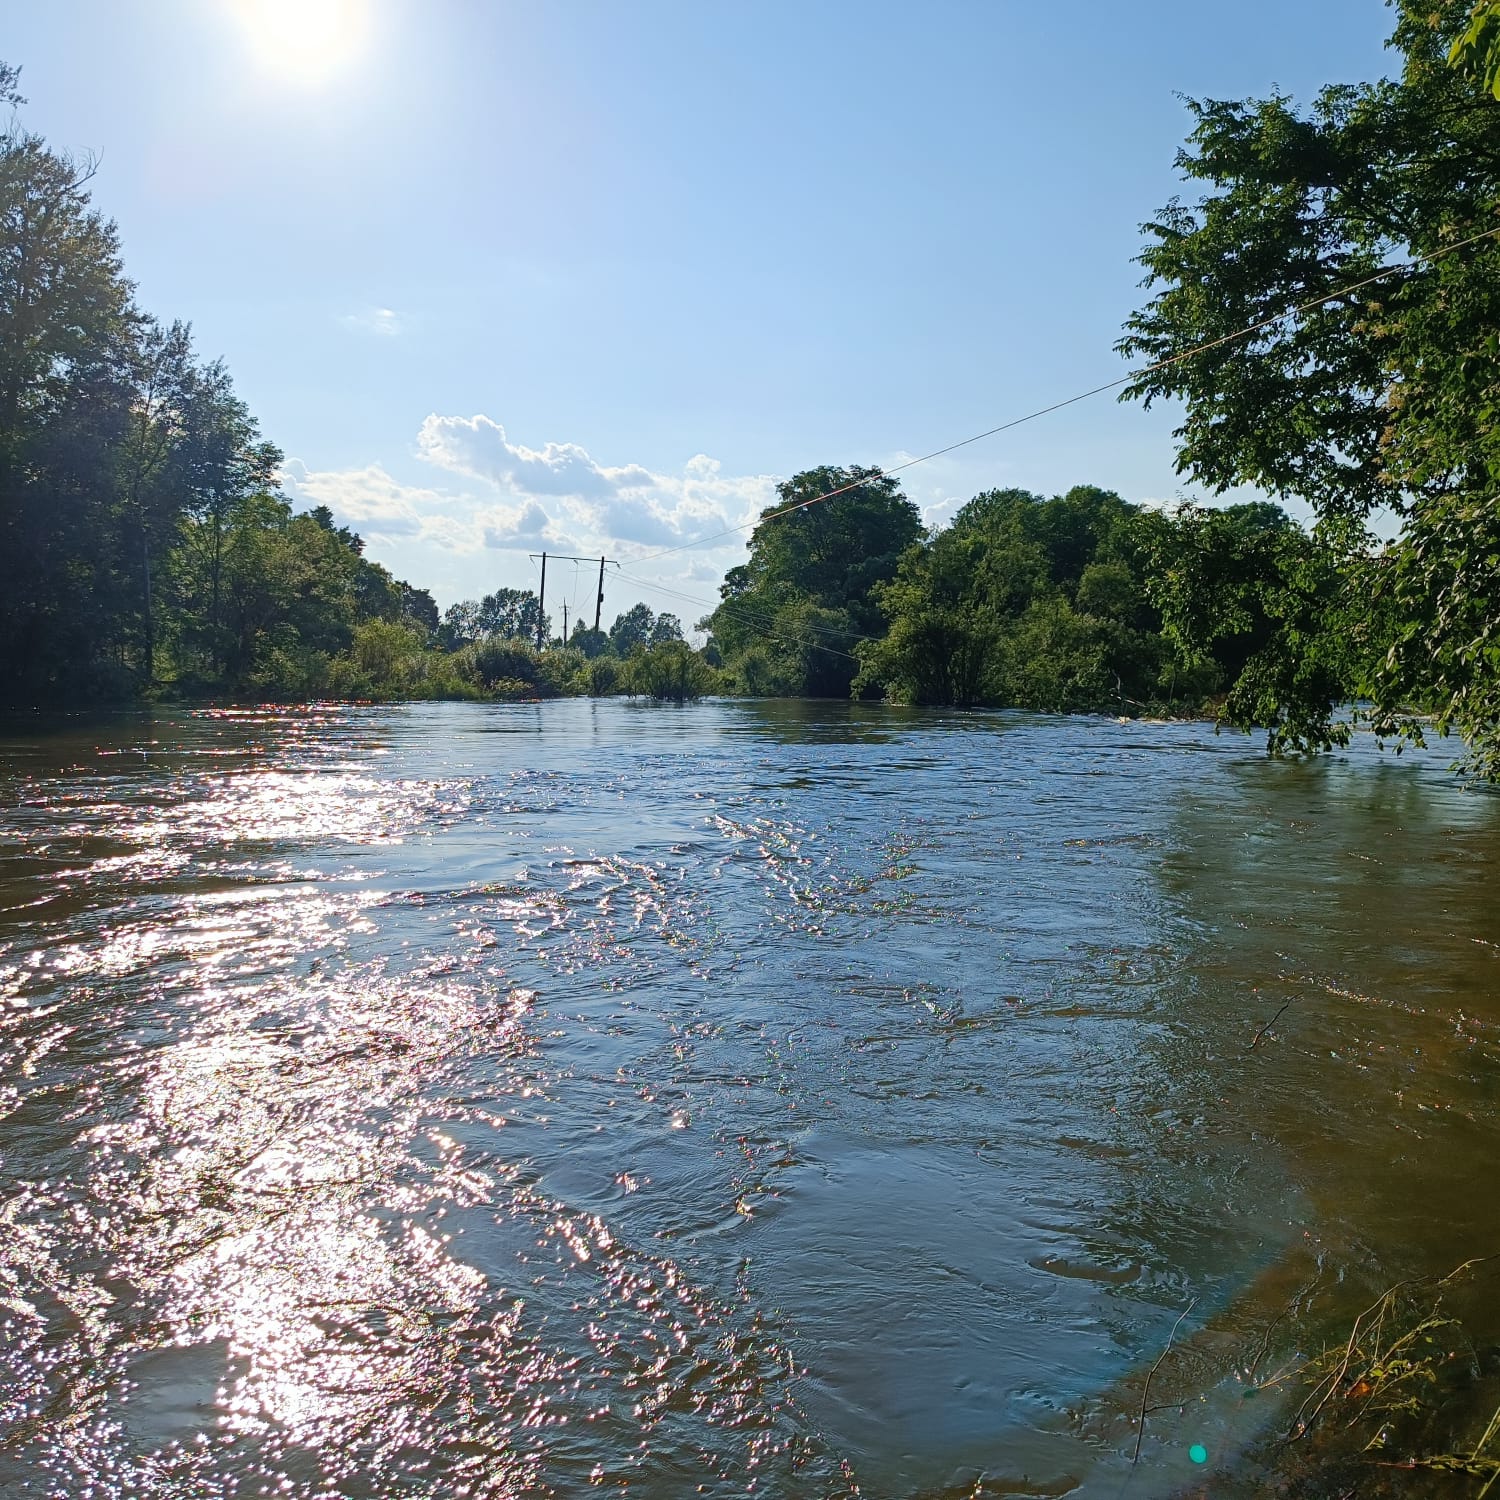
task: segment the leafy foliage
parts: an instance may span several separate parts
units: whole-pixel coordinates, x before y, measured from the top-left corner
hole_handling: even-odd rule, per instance
[[[820,468],[800,473],[778,486],[779,503],[765,510],[751,537],[749,562],[729,572],[721,592],[722,602],[706,622],[734,680],[746,691],[846,697],[859,667],[853,648],[859,637],[880,631],[882,620],[873,589],[895,577],[902,554],[924,534],[919,513],[894,480],[874,468]]]
[[[1309,501],[1324,522],[1362,519],[1385,507],[1398,516],[1402,532],[1382,571],[1384,609],[1408,615],[1367,684],[1381,725],[1418,733],[1407,707],[1432,707],[1470,746],[1473,767],[1487,775],[1500,767],[1500,726],[1487,623],[1500,599],[1500,557],[1487,541],[1500,470],[1500,226],[1500,111],[1466,71],[1448,66],[1494,41],[1495,7],[1480,6],[1466,32],[1464,7],[1400,1],[1392,44],[1404,59],[1399,79],[1326,89],[1302,112],[1286,98],[1193,104],[1196,124],[1178,167],[1207,191],[1194,206],[1173,202],[1146,229],[1151,238],[1142,256],[1155,297],[1128,323],[1121,350],[1148,362],[1127,393],[1147,402],[1171,396],[1184,402],[1179,468],[1217,493],[1241,483]],[[1230,338],[1240,327],[1265,322],[1247,339]],[[1186,359],[1187,352],[1218,338],[1228,341]]]
[[[1354,656],[1357,638],[1349,628],[1352,581],[1360,576],[1358,545],[1342,556],[1329,537],[1311,537],[1274,505],[1255,503],[1214,510],[1186,505],[1151,537],[1148,592],[1161,613],[1163,632],[1186,669],[1206,685],[1227,687],[1219,718],[1240,728],[1267,727],[1270,752],[1326,750],[1348,742],[1349,723],[1334,717],[1336,708],[1347,700],[1358,677]]]
[[[1500,101],[1500,0],[1481,0],[1473,9],[1468,27],[1454,41],[1448,55],[1450,64],[1478,80],[1496,99]]]
[[[626,677],[632,691],[663,701],[681,703],[699,698],[715,689],[718,676],[701,656],[680,639],[666,639],[648,648],[638,648],[626,664]]]
[[[1004,705],[1056,711],[1128,711],[1157,701],[1165,652],[1158,617],[1144,593],[1140,573],[1142,540],[1156,520],[1108,491],[1083,485],[1049,500],[1020,489],[988,491],[963,506],[950,527],[905,554],[895,579],[875,591],[890,632],[882,639],[859,645],[861,690],[876,684],[901,702]]]
[[[404,647],[365,628],[381,621],[423,644],[436,607],[425,591],[411,589],[362,556],[363,543],[323,509],[299,517],[274,489],[282,454],[263,439],[222,365],[198,358],[185,323],[161,324],[139,312],[123,273],[115,228],[88,206],[92,166],[60,155],[12,122],[0,136],[0,701],[23,702],[117,696],[158,690],[272,695],[321,693],[340,681],[407,682]],[[0,65],[0,102],[19,104],[15,71]]]

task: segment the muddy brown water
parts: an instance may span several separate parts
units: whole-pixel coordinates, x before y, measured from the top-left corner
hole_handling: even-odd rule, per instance
[[[1500,1248],[1499,797],[1462,789],[1440,755],[1381,757],[1370,744],[1313,764],[1270,763],[1248,739],[1194,727],[829,705],[567,703],[207,712],[0,725],[0,1494],[71,1497],[693,1495],[1164,1495],[1236,1471],[1286,1412],[1265,1371],[1316,1347],[1372,1290]],[[1140,1383],[1182,1316],[1173,1356],[1133,1468]]]

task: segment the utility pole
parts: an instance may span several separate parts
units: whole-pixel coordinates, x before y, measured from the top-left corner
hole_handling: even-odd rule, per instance
[[[602,556],[598,559],[599,567],[599,581],[594,628],[597,632],[600,628],[604,589],[604,572],[606,565],[614,561]],[[541,560],[541,588],[544,597],[547,554],[529,554],[532,561]],[[587,562],[592,563],[595,559],[567,556],[557,554],[553,555],[555,561]],[[564,606],[564,641],[566,644],[566,606]],[[539,621],[538,632],[538,643],[541,644],[542,628]]]
[[[543,649],[545,644],[545,588],[547,555],[544,551],[541,555],[541,572],[539,594],[539,605],[537,631],[537,650]]]

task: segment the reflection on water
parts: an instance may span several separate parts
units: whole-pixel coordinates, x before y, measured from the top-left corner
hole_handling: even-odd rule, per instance
[[[1496,1141],[1500,934],[1488,892],[1500,846],[1500,800],[1459,790],[1434,762],[1382,761],[1366,751],[1310,766],[1267,764],[1246,741],[1191,728],[821,706],[564,704],[162,715],[69,727],[12,725],[0,765],[0,1490],[40,1496],[730,1495],[1169,1494],[1194,1472],[1190,1443],[1228,1466],[1275,1414],[1249,1367],[1310,1347],[1373,1286],[1448,1268],[1500,1239],[1500,1199],[1481,1189]],[[1131,1470],[1141,1378],[1190,1304],[1141,1455]]]

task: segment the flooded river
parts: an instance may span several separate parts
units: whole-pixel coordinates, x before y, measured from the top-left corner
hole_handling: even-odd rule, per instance
[[[1462,790],[1436,757],[1381,757],[1369,745],[1312,765],[1266,762],[1256,742],[1198,727],[907,712],[850,705],[565,703],[187,713],[0,729],[0,1494],[63,1497],[368,1497],[1170,1495],[1235,1467],[1284,1412],[1256,1383],[1399,1277],[1439,1273],[1500,1246],[1500,902],[1500,798]],[[1176,1328],[1176,1349],[1133,1467],[1141,1382]]]

